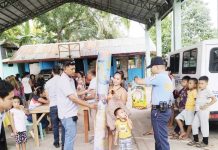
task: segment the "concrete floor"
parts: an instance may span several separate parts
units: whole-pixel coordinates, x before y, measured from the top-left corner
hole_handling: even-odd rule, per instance
[[[132,109],[131,106],[131,101],[129,100],[127,104],[127,105],[131,111],[132,115],[129,117],[132,119],[134,127],[133,132],[134,146],[134,150],[154,150],[154,139],[152,135],[147,136],[143,136],[143,133],[150,130],[150,111],[148,110],[140,110]],[[84,142],[83,125],[83,117],[81,111],[79,115],[78,128],[78,133],[76,139],[75,146],[75,150],[92,150],[93,148],[93,125],[92,121],[90,122],[91,126],[91,130],[89,135],[90,143],[85,144]],[[45,140],[41,141],[40,142],[40,147],[38,148],[34,146],[33,139],[31,138],[28,139],[27,148],[27,150],[59,150],[55,148],[54,148],[52,144],[53,142],[53,138],[52,133],[48,134],[47,133]],[[182,140],[169,140],[171,148],[171,150],[201,150],[198,148],[192,147],[185,145],[190,141],[186,140],[186,141]],[[218,136],[218,125],[215,125],[210,131],[209,147],[206,149],[213,150],[218,150],[218,146],[217,142]],[[8,146],[9,150],[15,150],[15,142],[13,138],[10,138],[9,132],[7,132],[7,138]],[[114,147],[114,150],[118,149]]]

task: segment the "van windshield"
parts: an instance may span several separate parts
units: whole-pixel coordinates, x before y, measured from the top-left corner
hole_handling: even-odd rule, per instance
[[[210,56],[209,71],[212,73],[218,73],[218,47],[214,48],[212,48],[210,52]]]

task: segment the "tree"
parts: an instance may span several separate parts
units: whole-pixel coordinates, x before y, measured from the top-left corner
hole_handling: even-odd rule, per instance
[[[210,22],[209,10],[208,9],[202,1],[203,0],[185,0],[182,5],[182,47],[194,44],[203,40],[205,40],[210,39],[215,37],[215,33]],[[170,52],[171,46],[171,32],[172,16],[170,15],[163,20],[162,21],[162,44],[163,54]],[[153,27],[149,30],[152,40],[156,41],[156,35],[155,28]]]
[[[36,19],[39,25],[39,27],[45,30],[44,35],[45,33],[44,37],[48,37],[47,40],[51,39],[55,40],[50,42],[72,41],[83,40],[95,39],[114,38],[118,37],[122,35],[119,31],[119,28],[116,26],[129,21],[126,21],[126,19],[122,19],[119,17],[103,12],[89,8],[88,7],[77,4],[72,3],[68,3],[55,9],[43,15],[42,15]],[[127,27],[128,27],[128,23],[127,22]],[[52,38],[49,37],[52,36]]]
[[[39,31],[35,29],[35,27],[33,24],[31,27],[30,23],[31,25],[30,21],[27,21],[18,26],[16,26],[4,32],[0,35],[0,40],[5,40],[13,42],[21,46],[25,44],[36,44],[39,39],[38,35],[37,37]]]
[[[205,8],[205,3],[200,0],[185,0],[182,6],[182,42],[183,46],[187,46],[201,41],[204,40],[210,39],[215,37],[215,34],[214,29],[211,28],[212,26],[210,22],[211,19],[209,15],[209,10],[206,6]]]
[[[129,20],[101,11],[77,4],[73,3],[67,3],[34,19],[30,22],[26,22],[20,25],[8,30],[4,32],[0,35],[0,39],[6,39],[16,43],[20,45],[26,44],[45,43],[64,42],[73,41],[77,41],[95,39],[105,39],[121,37],[126,36],[120,31],[120,26],[125,26],[123,27],[129,28]]]
[[[162,25],[161,23],[162,31],[162,53],[165,54],[169,52],[171,48],[171,27],[172,23],[171,19],[171,15],[168,15],[167,17],[162,20]],[[153,26],[149,31],[150,35],[152,40],[156,43],[156,33],[155,26]]]

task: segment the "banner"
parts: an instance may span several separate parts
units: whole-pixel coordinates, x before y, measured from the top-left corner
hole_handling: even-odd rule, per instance
[[[98,53],[97,68],[97,95],[99,100],[98,105],[98,109],[96,115],[95,121],[94,136],[94,150],[105,150],[106,138],[106,114],[107,98],[109,87],[110,78],[111,64],[111,54],[107,51],[102,51]]]
[[[145,109],[147,107],[146,94],[146,89],[144,85],[137,85],[133,88],[132,93],[132,107],[138,109]]]

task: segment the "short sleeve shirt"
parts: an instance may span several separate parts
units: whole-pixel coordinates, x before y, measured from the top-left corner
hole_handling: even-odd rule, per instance
[[[187,100],[186,104],[185,109],[190,111],[194,111],[195,107],[195,104],[197,95],[197,91],[195,88],[194,90],[190,90],[188,91]]]
[[[123,139],[128,138],[132,136],[131,134],[131,130],[128,125],[128,122],[126,121],[122,121],[119,119],[117,119],[115,123],[116,131],[117,129],[118,133],[119,139]]]
[[[25,125],[27,117],[26,116],[24,112],[22,110],[13,108],[9,111],[13,114],[13,117],[16,130],[19,132],[27,131],[26,130],[26,123]]]
[[[24,77],[22,80],[22,84],[24,88],[24,92],[25,94],[29,94],[32,93],[32,90],[30,85],[29,82],[30,79],[28,77]]]
[[[201,106],[205,106],[204,105],[209,102],[209,98],[210,98],[214,96],[212,92],[208,89],[203,89],[205,90],[199,90],[197,95],[196,102],[196,108],[195,106],[196,111],[199,111]]]
[[[69,118],[75,116],[77,116],[78,110],[78,105],[70,100],[69,97],[71,95],[77,96],[75,85],[75,83],[73,79],[69,77],[66,73],[63,72],[61,76],[58,81],[57,88],[57,99],[58,115],[60,119]]]
[[[96,77],[92,79],[89,85],[88,89],[93,90],[95,90],[96,92],[97,88],[97,78]],[[96,100],[94,99],[92,99],[87,101],[91,102],[94,102]]]
[[[159,105],[160,101],[164,101],[168,103],[168,104],[175,99],[173,99],[173,83],[169,76],[168,77],[168,72],[162,72],[152,77],[146,78],[145,79],[145,84],[148,85],[152,85],[152,97],[151,102],[152,100],[152,105]]]
[[[184,109],[186,104],[187,98],[187,88],[182,88],[179,92],[179,104],[178,105],[180,109]]]
[[[47,90],[49,101],[50,101],[49,105],[50,107],[58,105],[57,104],[57,94],[56,90],[57,92],[57,87],[58,81],[60,77],[59,75],[55,75],[53,78],[46,82],[45,87],[46,92]]]

